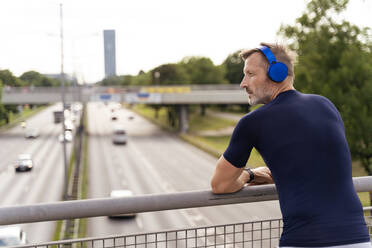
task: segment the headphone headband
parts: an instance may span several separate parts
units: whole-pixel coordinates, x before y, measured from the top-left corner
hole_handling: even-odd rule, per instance
[[[276,63],[276,59],[274,54],[272,52],[269,47],[265,46],[261,46],[263,47],[258,48],[265,56],[268,61],[270,65],[274,63]]]

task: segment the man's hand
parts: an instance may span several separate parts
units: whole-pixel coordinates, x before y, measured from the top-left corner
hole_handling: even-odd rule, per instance
[[[254,180],[247,185],[255,185],[266,184],[270,184],[274,183],[270,169],[267,167],[258,167],[250,170],[254,173]]]

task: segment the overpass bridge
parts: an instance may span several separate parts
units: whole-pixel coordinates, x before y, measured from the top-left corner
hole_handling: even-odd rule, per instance
[[[188,128],[188,105],[197,104],[248,104],[248,97],[245,91],[240,89],[239,85],[170,85],[168,86],[142,86],[112,87],[86,86],[66,87],[64,90],[66,102],[123,102],[129,104],[171,105],[175,105],[179,107],[178,116],[180,125],[179,132],[187,132]],[[62,93],[63,89],[60,87],[13,87],[5,86],[2,91],[1,102],[4,104],[42,104],[60,102],[62,101]]]
[[[85,102],[110,101],[123,102],[131,104],[145,103],[146,104],[159,104],[157,105],[172,104],[180,105],[187,104],[247,104],[247,94],[237,85],[171,85],[167,86],[141,86],[113,87],[85,86],[67,87],[63,90],[65,91],[66,102],[73,102],[78,101]],[[11,87],[5,86],[2,91],[1,102],[5,104],[40,104],[61,102],[62,87]]]

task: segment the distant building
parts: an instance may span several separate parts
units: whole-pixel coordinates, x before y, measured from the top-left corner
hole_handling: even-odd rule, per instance
[[[115,35],[115,30],[104,30],[104,50],[105,70],[105,77],[115,76],[116,74],[116,56]]]

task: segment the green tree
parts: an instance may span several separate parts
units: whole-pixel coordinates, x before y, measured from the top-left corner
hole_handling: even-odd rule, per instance
[[[147,72],[147,73],[141,70],[140,70],[138,74],[139,75],[134,76],[132,80],[131,85],[150,85],[152,82],[152,76],[151,72]]]
[[[13,86],[17,87],[18,86],[23,86],[24,84],[24,82],[20,79],[15,76],[8,70],[0,70],[0,80],[2,81],[3,85]]]
[[[2,94],[3,86],[2,80],[0,78],[0,124],[1,124],[5,121],[7,124],[8,120],[8,114],[3,104],[1,104],[1,98]]]
[[[225,68],[222,66],[215,66],[211,59],[203,57],[186,57],[179,63],[186,71],[190,78],[190,84],[223,84],[228,82],[225,78]]]
[[[179,65],[180,64],[163,64],[151,70],[151,80],[152,84],[168,85],[177,84],[188,84],[190,79],[189,74],[188,76],[187,72],[184,67]]]
[[[25,85],[25,83],[17,77],[12,74],[9,70],[0,70],[0,79],[4,85],[16,87],[23,86]],[[6,122],[7,124],[9,120],[8,117],[10,112],[16,113],[18,112],[17,107],[17,105],[13,105],[15,104],[11,105],[3,105],[3,107],[5,110],[6,116],[5,114]]]
[[[244,62],[240,56],[239,55],[241,51],[242,50],[239,50],[228,56],[224,61],[222,65],[225,67],[226,73],[225,77],[231,85],[232,84],[240,84],[241,80],[242,80],[244,75],[243,70],[244,66]]]
[[[121,85],[122,79],[120,76],[111,76],[106,78],[105,78],[99,82],[100,85],[105,86],[117,86]]]
[[[370,37],[370,30],[366,28],[362,29],[344,20],[338,22],[332,18],[346,9],[348,0],[314,0],[308,3],[306,11],[296,21],[295,26],[282,26],[279,33],[291,40],[291,47],[297,52],[298,58],[295,70],[295,86],[301,91],[320,94],[329,98],[336,106],[342,115],[345,125],[347,137],[353,159],[360,160],[368,174],[372,176],[372,67],[372,47]]]
[[[30,71],[23,73],[20,77],[21,80],[25,82],[25,85],[31,86],[29,85],[37,86],[48,87],[57,86],[59,85],[59,81],[47,77],[43,75],[38,72],[34,71]]]

